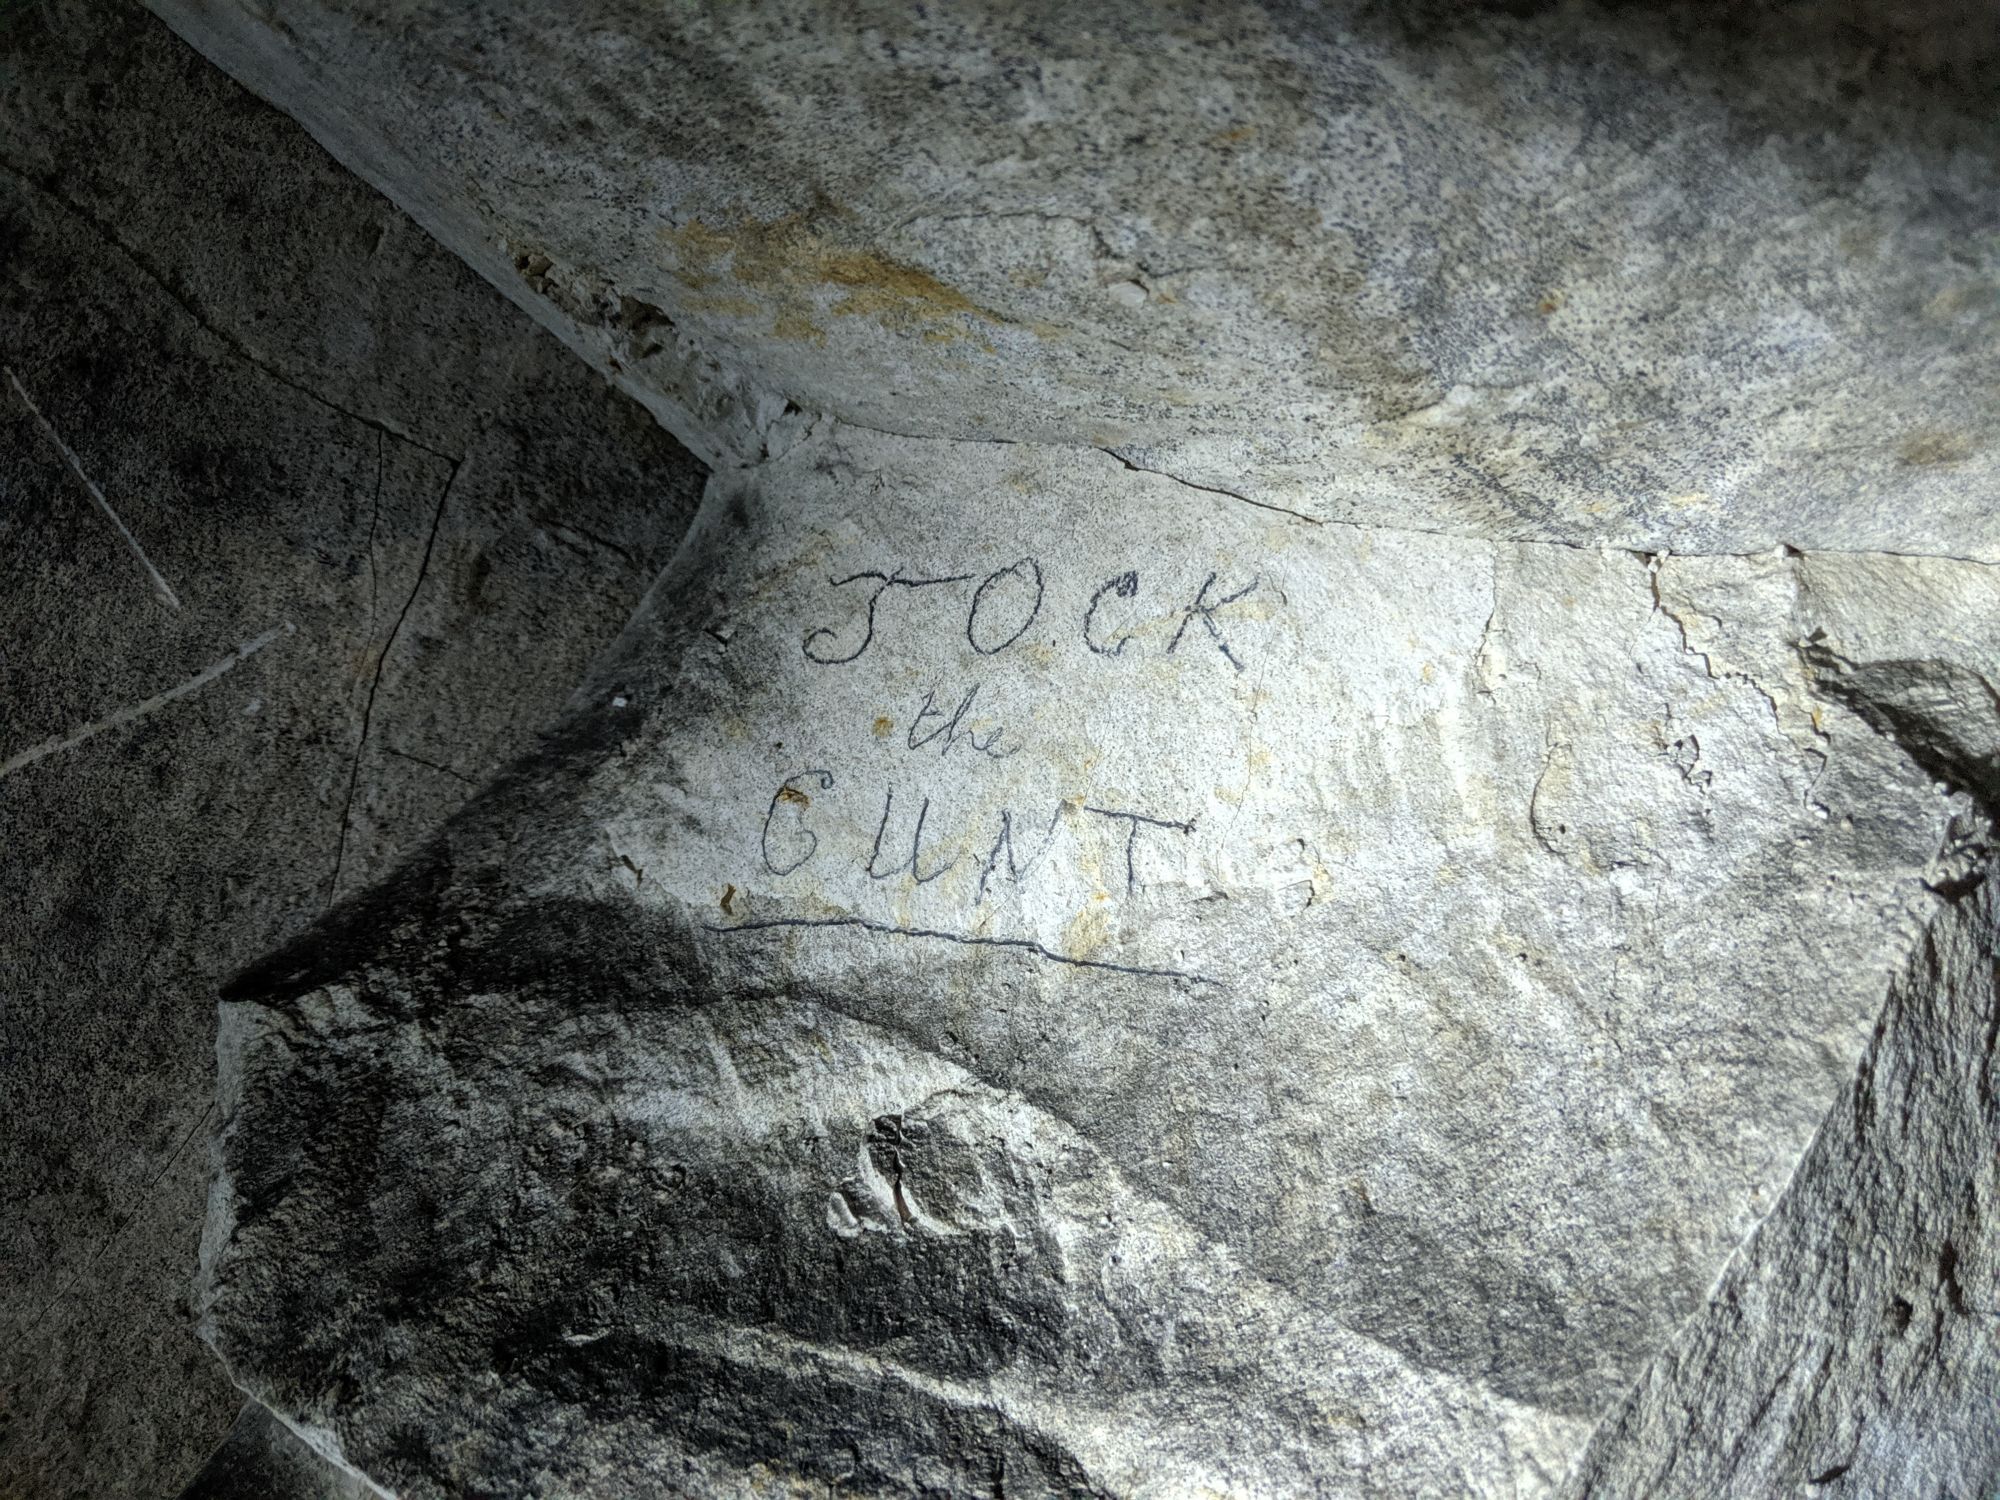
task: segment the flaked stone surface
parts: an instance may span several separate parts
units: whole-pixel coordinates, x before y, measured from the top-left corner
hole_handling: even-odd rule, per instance
[[[894,432],[1082,445],[1315,516],[1468,534],[1693,552],[1864,548],[2000,558],[1995,490],[1997,83],[2000,59],[1988,8],[1975,4],[1493,5],[1055,3],[825,8],[808,0],[703,7],[418,0],[153,0],[159,13],[237,75],[299,115],[342,156],[644,400],[712,463],[749,461],[785,404]]]
[[[227,1431],[242,1400],[190,1329],[214,1098],[215,993],[226,976],[309,927],[335,895],[366,884],[439,823],[558,712],[584,666],[617,632],[684,530],[702,479],[694,460],[389,205],[135,6],[96,0],[0,6],[0,359],[99,484],[181,604],[170,610],[4,376],[0,376],[0,1494],[11,1500],[172,1496]]]
[[[2000,1476],[2000,1214],[2000,1077],[1996,897],[1987,860],[1997,793],[1993,623],[1936,608],[1946,573],[1920,583],[1903,564],[1881,564],[1877,591],[1854,596],[1904,599],[1902,614],[1843,620],[1841,652],[1815,647],[1827,684],[1946,784],[1972,792],[1980,813],[1954,831],[1979,864],[1939,884],[1951,905],[1929,924],[1895,981],[1855,1081],[1828,1114],[1781,1205],[1740,1250],[1709,1303],[1671,1343],[1597,1435],[1563,1491],[1570,1498],[1620,1496],[1987,1496]]]
[[[1778,1202],[1932,919],[1982,871],[1984,792],[1924,750],[1904,654],[1990,672],[1996,580],[1977,563],[1793,553],[1684,559],[1312,524],[1072,450],[905,440],[791,418],[758,470],[716,476],[686,546],[547,750],[518,764],[409,865],[233,986],[222,1017],[223,1130],[204,1257],[203,1330],[244,1388],[396,1495],[822,1492],[1525,1494],[1549,1492]],[[1816,1250],[1841,1254],[1840,1224],[1809,1216]],[[1987,1233],[1980,1199],[1955,1243]]]
[[[1995,1076],[1995,913],[1989,882],[1929,928],[1896,985],[1857,1083],[1829,1115],[1781,1209],[1746,1245],[1707,1308],[1653,1365],[1635,1392],[1602,1428],[1563,1493],[1574,1498],[1649,1495],[1753,1497],[1799,1493],[1832,1496],[1987,1496],[2000,1476],[2000,1298],[2000,1234],[1996,1234],[1995,1141],[2000,1139]]]

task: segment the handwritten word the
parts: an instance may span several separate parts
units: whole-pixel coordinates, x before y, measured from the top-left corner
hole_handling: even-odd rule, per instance
[[[958,744],[966,744],[973,750],[994,759],[1006,759],[1020,747],[996,748],[1006,732],[1004,726],[995,726],[981,736],[968,724],[981,684],[974,684],[963,695],[948,715],[936,705],[936,688],[929,689],[907,732],[906,745],[912,752],[937,744],[941,756],[947,755]]]

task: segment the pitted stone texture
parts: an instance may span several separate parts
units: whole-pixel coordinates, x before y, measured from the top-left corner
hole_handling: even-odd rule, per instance
[[[756,472],[717,477],[687,545],[546,754],[520,764],[405,873],[245,979],[224,1010],[225,1131],[205,1257],[205,1332],[245,1387],[396,1493],[858,1492],[1520,1494],[1548,1491],[1771,1207],[1862,1054],[1892,978],[1947,892],[1977,867],[1975,790],[1948,791],[1822,676],[1908,613],[1879,589],[1888,568],[1979,661],[1996,602],[1987,567],[1809,556],[1679,559],[1320,526],[1058,449],[902,441],[821,423]]]
[[[156,9],[209,54],[302,117],[342,155],[646,400],[712,461],[744,461],[785,404],[894,432],[1094,445],[1183,478],[1331,519],[1657,550],[1879,549],[2000,559],[1993,424],[2000,370],[1993,221],[2000,206],[1991,19],[1977,5],[1657,7],[1076,3],[825,8],[806,0],[719,7],[305,0],[276,12],[247,0],[153,0]]]

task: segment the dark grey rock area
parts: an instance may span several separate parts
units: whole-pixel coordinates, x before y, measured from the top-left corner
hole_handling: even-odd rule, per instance
[[[337,1470],[295,1435],[265,1406],[248,1401],[222,1443],[180,1494],[179,1500],[365,1500],[376,1492],[363,1480]]]
[[[703,477],[686,452],[287,120],[234,85],[134,5],[75,2],[8,6],[0,39],[0,359],[82,462],[180,602],[169,609],[12,387],[0,377],[0,1223],[0,1493],[12,1499],[173,1495],[222,1437],[243,1399],[192,1333],[190,1294],[214,1116],[215,995],[228,975],[307,926],[446,818],[496,766],[529,747],[678,543]]]

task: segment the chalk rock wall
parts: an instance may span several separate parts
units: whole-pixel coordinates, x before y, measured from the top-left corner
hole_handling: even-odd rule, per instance
[[[638,394],[712,464],[748,461],[784,404],[899,433],[1083,445],[1320,517],[1478,534],[1697,552],[1792,546],[2000,556],[1993,510],[1995,349],[1996,45],[1982,5],[1527,6],[1090,3],[914,7],[787,0],[717,8],[372,0],[152,0],[186,37],[303,119],[346,160]]]
[[[1767,1213],[1854,1067],[1924,920],[1984,857],[1977,797],[1942,785],[1820,677],[1883,608],[1945,607],[1961,642],[1993,616],[1993,575],[1979,565],[1792,555],[1688,560],[1323,527],[1128,470],[1111,458],[992,444],[913,443],[821,423],[758,471],[716,480],[683,553],[583,694],[560,749],[516,769],[390,885],[244,979],[225,1006],[223,1163],[205,1253],[207,1334],[243,1383],[393,1493],[734,1493],[744,1482],[893,1494],[1001,1483],[1009,1493],[1536,1493],[1552,1486]]]
[[[1847,610],[1839,652],[1812,646],[1825,683],[1947,785],[1973,791],[1982,814],[1955,839],[1979,864],[1936,885],[1947,904],[1927,926],[1898,973],[1856,1078],[1825,1118],[1782,1205],[1741,1250],[1703,1311],[1676,1337],[1601,1430],[1567,1484],[1570,1497],[1645,1494],[1758,1497],[1778,1493],[1977,1496],[1992,1489],[2000,1461],[1992,1393],[2000,1387],[2000,1235],[1994,1234],[2000,1116],[1994,886],[1984,870],[1995,791],[1996,695],[1971,662],[1992,660],[1992,638],[1979,623],[1936,611],[1933,587],[1907,592],[1908,612],[1869,619]]]
[[[1995,800],[1994,154],[1991,39],[1850,7],[1649,8],[865,7],[441,6],[406,0],[154,0],[183,34],[290,109],[716,466],[689,540],[550,743],[502,775],[423,852],[226,992],[218,1173],[203,1254],[203,1329],[239,1383],[341,1464],[396,1495],[601,1493],[1688,1494],[1991,1487],[2000,1435],[1974,1411],[1995,1367],[1991,1296],[1990,821]]]

